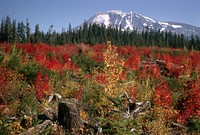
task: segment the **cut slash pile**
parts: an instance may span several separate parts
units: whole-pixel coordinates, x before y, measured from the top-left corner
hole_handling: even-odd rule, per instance
[[[175,133],[183,134],[196,133],[200,132],[200,52],[168,48],[148,47],[140,47],[125,46],[121,47],[112,45],[109,41],[107,45],[99,44],[93,46],[80,44],[76,45],[50,46],[46,44],[12,44],[0,43],[0,134],[18,134],[23,132],[27,129],[40,123],[38,116],[41,110],[41,104],[48,106],[48,99],[51,94],[58,93],[64,98],[75,98],[81,106],[81,114],[85,115],[81,117],[86,121],[93,119],[98,122],[98,126],[102,128],[101,134],[177,134]],[[124,103],[124,93],[133,102],[143,102],[150,101],[151,107],[140,115],[134,116],[124,117],[124,109],[127,109]],[[71,132],[79,132],[90,133],[89,129],[77,129]],[[21,124],[25,115],[31,119],[25,124]],[[11,119],[15,117],[16,120]]]

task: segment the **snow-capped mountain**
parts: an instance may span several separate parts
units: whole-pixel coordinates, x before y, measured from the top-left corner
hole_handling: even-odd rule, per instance
[[[200,36],[200,27],[198,27],[187,24],[175,22],[160,21],[151,18],[134,12],[130,12],[128,13],[116,10],[110,10],[112,11],[102,12],[98,13],[88,20],[86,21],[88,25],[93,23],[101,25],[105,25],[106,27],[110,26],[115,27],[117,26],[119,28],[120,26],[122,30],[128,30],[132,31],[132,30],[136,29],[139,31],[141,31],[148,28],[148,29],[164,31],[171,31],[172,33],[183,34],[186,36],[196,35]],[[83,23],[82,25],[81,25],[75,28],[77,28],[81,26],[83,26]]]

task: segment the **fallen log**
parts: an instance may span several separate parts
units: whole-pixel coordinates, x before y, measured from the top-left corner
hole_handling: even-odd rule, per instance
[[[19,135],[38,135],[45,134],[51,130],[51,128],[53,125],[52,121],[48,120],[47,120],[42,123],[34,127],[29,128],[29,129],[24,132],[23,132]]]

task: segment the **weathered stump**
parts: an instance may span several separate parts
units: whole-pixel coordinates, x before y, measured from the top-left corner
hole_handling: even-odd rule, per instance
[[[69,130],[69,131],[73,128],[78,128],[83,127],[83,122],[81,118],[80,117],[80,113],[78,108],[77,107],[77,103],[75,101],[67,99],[67,100],[60,101],[58,107],[58,120],[59,124],[63,126],[65,130]]]

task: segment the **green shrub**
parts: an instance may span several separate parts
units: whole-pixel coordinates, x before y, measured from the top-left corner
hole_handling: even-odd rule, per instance
[[[9,80],[5,86],[1,88],[0,89],[0,98],[7,104],[9,104],[13,102],[18,100],[25,86],[25,85],[21,80],[12,74],[9,75],[13,76],[12,75],[15,77],[12,77],[12,80]]]
[[[2,51],[0,49],[0,63],[3,61],[4,57],[4,55]]]
[[[20,70],[21,66],[20,57],[22,53],[22,51],[18,49],[17,49],[15,45],[11,46],[11,51],[9,55],[10,58],[7,64],[7,67],[12,70]]]
[[[83,54],[79,55],[76,55],[78,56],[72,55],[71,58],[72,62],[76,64],[77,65],[82,69],[82,71],[86,73],[87,72],[89,72],[90,73],[94,68],[98,66],[98,65],[93,59],[89,58],[85,55],[81,55]]]
[[[20,101],[20,105],[18,107],[17,111],[19,116],[23,116],[25,113],[27,116],[31,116],[34,118],[32,119],[37,119],[37,118],[38,102],[36,98],[34,93],[23,92],[23,94],[21,96]]]
[[[20,69],[21,65],[20,60],[18,56],[11,56],[10,62],[9,60],[7,65],[9,69],[14,70]]]
[[[34,81],[36,79],[37,75],[38,72],[40,67],[38,67],[38,65],[34,63],[30,63],[26,65],[25,65],[21,68],[20,73],[24,75],[22,76],[24,76],[26,81],[29,82]]]
[[[170,90],[172,90],[172,92],[182,92],[183,90],[183,86],[184,88],[183,84],[176,79],[174,78],[166,78],[166,80],[168,84]]]
[[[10,134],[8,133],[8,129],[9,125],[7,123],[9,122],[6,120],[1,118],[0,121],[0,134],[2,135],[6,135]]]
[[[197,80],[199,76],[198,72],[192,72],[190,76],[191,78],[195,80],[196,79]]]
[[[168,84],[169,88],[172,92],[172,99],[173,101],[172,106],[177,109],[177,108],[181,108],[180,104],[180,100],[182,100],[184,92],[184,88],[183,84],[176,79],[174,78],[166,78],[166,80]]]
[[[47,59],[52,60],[54,56],[53,57],[53,52],[52,51],[48,51],[46,54]]]
[[[99,114],[100,113],[100,109],[99,108],[102,103],[101,97],[102,93],[101,94],[102,90],[102,87],[98,85],[92,80],[88,80],[83,86],[83,90],[82,103],[89,115],[95,116]]]
[[[195,118],[189,121],[187,125],[189,130],[189,131],[194,132],[200,133],[200,118],[196,117],[198,118]]]

